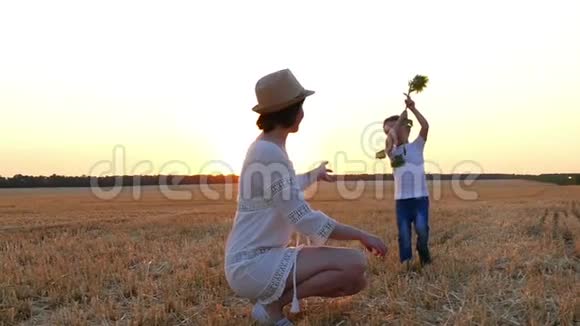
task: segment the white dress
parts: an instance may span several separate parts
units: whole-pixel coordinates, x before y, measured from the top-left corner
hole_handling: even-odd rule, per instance
[[[313,210],[304,199],[302,191],[316,181],[316,172],[297,176],[287,155],[277,144],[262,140],[256,140],[248,150],[239,181],[239,190],[237,210],[232,229],[227,240],[225,258],[225,274],[230,287],[240,296],[254,300],[262,304],[268,304],[279,299],[284,292],[286,281],[296,261],[297,254],[302,247],[289,247],[293,232],[306,235],[315,246],[324,244],[334,229],[336,222],[322,212]],[[295,290],[292,312],[299,311]],[[296,282],[294,273],[294,289],[296,289]]]

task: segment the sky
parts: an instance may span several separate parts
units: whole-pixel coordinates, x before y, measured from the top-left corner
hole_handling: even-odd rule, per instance
[[[254,85],[262,75],[289,67],[304,87],[317,91],[304,103],[305,117],[298,133],[289,137],[287,147],[298,173],[325,159],[339,173],[390,173],[384,162],[375,160],[373,155],[385,142],[379,126],[385,117],[402,112],[406,82],[416,74],[428,75],[431,81],[427,89],[413,98],[431,126],[425,154],[427,172],[543,173],[580,171],[580,0],[529,1],[209,1],[4,1],[0,8],[0,175],[69,175],[239,173],[248,146],[257,137]]]

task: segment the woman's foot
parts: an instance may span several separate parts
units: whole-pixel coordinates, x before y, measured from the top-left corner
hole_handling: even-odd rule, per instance
[[[261,324],[265,325],[286,326],[291,326],[293,325],[289,320],[285,318],[282,312],[282,307],[277,303],[273,303],[268,305],[264,305],[256,303],[253,308],[252,313],[252,317]]]

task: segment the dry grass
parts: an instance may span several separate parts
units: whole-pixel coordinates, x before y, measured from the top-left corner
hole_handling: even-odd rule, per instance
[[[231,200],[212,201],[204,200],[196,187],[187,187],[195,192],[193,201],[168,201],[154,188],[145,189],[142,200],[134,201],[128,192],[112,202],[97,200],[85,189],[0,190],[0,325],[32,324],[99,325],[229,325],[250,324],[248,303],[230,292],[223,275],[223,246],[236,206]],[[375,189],[369,186],[361,199],[347,201],[339,199],[335,188],[328,184],[315,195],[312,204],[338,219],[384,236],[390,246],[390,252],[384,261],[372,259],[369,274],[370,286],[361,294],[348,298],[330,300],[308,299],[305,312],[292,318],[300,325],[371,325],[394,324],[417,325],[441,324],[570,325],[580,322],[580,261],[580,187],[562,187],[528,182],[479,182],[473,187],[481,194],[478,201],[461,201],[444,189],[441,200],[432,200],[431,239],[434,264],[422,270],[416,266],[409,273],[399,265],[393,202],[389,199],[378,200],[374,198]]]

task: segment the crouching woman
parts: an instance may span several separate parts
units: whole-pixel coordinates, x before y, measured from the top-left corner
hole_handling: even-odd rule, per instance
[[[298,131],[304,115],[302,106],[306,97],[314,93],[303,88],[289,70],[282,70],[263,77],[256,85],[257,104],[253,110],[261,115],[256,123],[262,132],[248,149],[240,176],[237,212],[226,244],[225,273],[229,284],[236,294],[254,301],[252,317],[262,324],[281,325],[293,325],[283,314],[283,307],[292,303],[291,312],[299,312],[299,299],[310,297],[336,297],[356,294],[365,287],[366,256],[361,252],[354,249],[323,246],[328,239],[343,240],[358,240],[369,250],[380,256],[384,256],[387,248],[379,238],[366,232],[338,222],[320,211],[313,210],[304,199],[302,191],[318,180],[331,181],[325,163],[305,174],[296,175],[285,148],[287,135]],[[295,232],[309,238],[314,246],[303,246],[289,247],[292,235]]]

